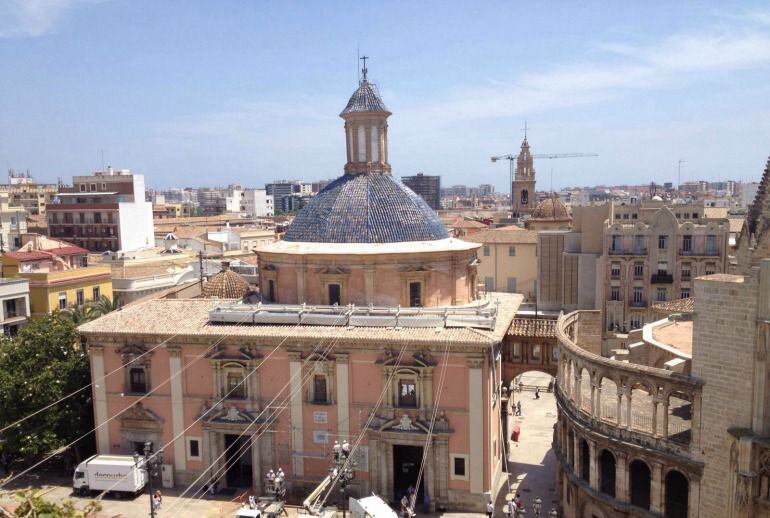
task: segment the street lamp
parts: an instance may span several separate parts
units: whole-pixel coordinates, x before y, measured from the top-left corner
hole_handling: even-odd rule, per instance
[[[535,515],[539,517],[542,507],[542,500],[540,497],[536,497],[533,502],[533,508]]]
[[[137,467],[147,472],[148,484],[150,499],[150,514],[151,518],[156,518],[156,509],[153,502],[153,477],[159,474],[158,468],[162,465],[163,457],[163,453],[162,449],[154,455],[152,452],[152,443],[148,441],[144,443],[144,456],[142,457],[138,452],[134,452],[134,462]],[[140,465],[140,460],[144,460],[144,464]]]
[[[549,513],[549,517],[552,518],[556,518],[558,517],[558,513],[555,508],[552,508],[550,512]]]

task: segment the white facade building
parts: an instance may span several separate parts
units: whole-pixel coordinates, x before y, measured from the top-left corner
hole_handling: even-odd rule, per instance
[[[274,196],[268,196],[266,189],[231,189],[226,198],[226,211],[232,213],[241,213],[255,217],[270,217],[274,215]]]

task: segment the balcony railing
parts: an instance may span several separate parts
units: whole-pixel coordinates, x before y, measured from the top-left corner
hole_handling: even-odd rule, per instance
[[[673,283],[673,274],[662,274],[658,273],[651,276],[651,284],[669,284]]]
[[[695,256],[699,256],[714,257],[719,256],[719,249],[705,249],[707,250],[699,249],[690,249],[688,250],[682,249],[679,250],[679,255],[688,257]]]
[[[630,249],[620,248],[616,248],[610,247],[608,251],[609,255],[647,255],[647,248],[641,248],[635,247]]]
[[[630,307],[642,308],[647,306],[647,302],[643,300],[638,301],[632,300],[628,303]]]

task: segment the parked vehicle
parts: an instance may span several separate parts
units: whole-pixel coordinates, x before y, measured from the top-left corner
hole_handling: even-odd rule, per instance
[[[73,490],[82,496],[88,495],[91,491],[107,491],[119,495],[127,494],[134,495],[143,490],[147,483],[147,473],[143,466],[144,461],[142,457],[137,465],[133,456],[109,455],[94,455],[78,465],[73,476]]]

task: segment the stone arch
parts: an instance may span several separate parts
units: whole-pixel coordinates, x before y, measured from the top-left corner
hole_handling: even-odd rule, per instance
[[[622,393],[620,389],[622,385],[614,377],[606,375],[606,373],[600,372],[598,375],[597,385],[601,387],[601,392],[599,400],[599,410],[601,419],[615,423],[619,425],[619,421],[618,398]]]
[[[579,365],[579,371],[578,371],[580,382],[580,388],[581,392],[580,397],[580,408],[587,412],[591,412],[591,382],[592,378],[590,370],[587,366]]]
[[[658,395],[658,389],[648,381],[643,379],[634,378],[629,380],[628,385],[628,394],[633,402],[630,407],[631,413],[626,416],[627,424],[631,424],[629,428],[651,433],[653,432],[653,401]]]
[[[575,466],[575,460],[574,456],[575,448],[575,434],[574,430],[570,427],[567,433],[568,438],[567,443],[567,461],[570,466]]]
[[[609,495],[610,497],[615,498],[616,492],[616,459],[613,453],[607,449],[603,449],[599,456],[599,467],[600,491],[605,494]]]
[[[676,469],[671,469],[666,473],[665,480],[665,514],[666,518],[687,518],[689,511],[689,480],[685,474]]]
[[[630,501],[631,504],[646,510],[650,510],[651,492],[651,470],[647,463],[640,459],[634,459],[629,464],[629,477]]]

